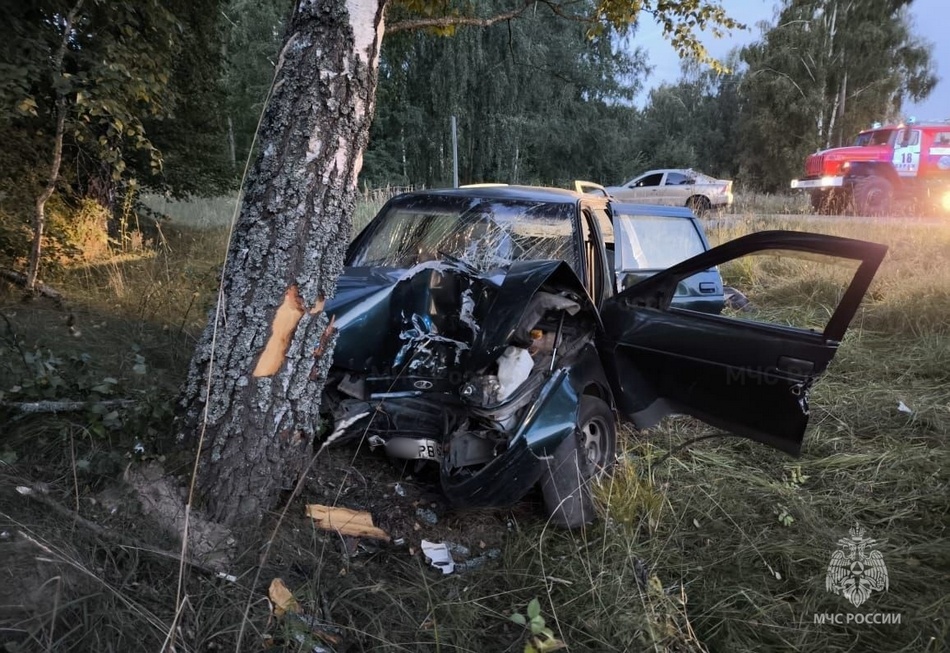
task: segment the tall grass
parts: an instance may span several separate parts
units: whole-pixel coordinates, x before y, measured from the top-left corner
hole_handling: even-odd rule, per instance
[[[622,431],[622,463],[596,488],[602,519],[586,534],[563,533],[547,526],[532,505],[482,516],[464,512],[446,519],[446,528],[484,518],[505,538],[503,555],[478,569],[443,577],[405,547],[368,547],[352,558],[338,540],[295,518],[282,528],[255,587],[256,549],[235,564],[236,583],[193,569],[175,640],[182,651],[230,650],[243,622],[248,651],[281,640],[285,650],[346,650],[521,651],[526,632],[507,617],[538,597],[546,623],[573,651],[942,651],[950,639],[950,501],[950,333],[950,226],[827,220],[806,223],[750,210],[707,225],[714,244],[766,227],[816,231],[886,243],[889,253],[831,367],[811,392],[810,425],[800,459],[733,437],[682,444],[714,430],[686,417],[670,418],[647,432]],[[174,618],[176,563],[149,550],[173,548],[172,537],[159,531],[123,495],[116,478],[132,459],[134,442],[146,442],[146,456],[174,455],[158,441],[169,413],[158,411],[97,436],[80,414],[6,421],[0,450],[0,640],[20,643],[20,650],[88,651],[160,650]],[[71,299],[77,337],[69,335],[66,313],[45,304],[24,305],[15,293],[0,297],[1,324],[0,390],[6,392],[28,374],[20,353],[48,349],[61,356],[88,354],[80,380],[114,377],[121,386],[150,397],[152,407],[169,406],[214,293],[232,208],[224,201],[165,208],[190,226],[177,229],[162,252],[69,269],[57,280]],[[830,273],[816,264],[755,262],[723,271],[770,319],[817,320],[838,295],[844,272]],[[834,549],[857,521],[879,542],[891,584],[857,609],[825,589],[825,574]],[[266,582],[279,575],[295,591],[307,614],[324,625],[271,617]],[[815,614],[900,614],[901,624],[815,624]],[[123,536],[122,542],[51,509],[49,502],[72,509],[78,500],[80,516]],[[361,202],[358,221],[367,220],[389,196],[384,191]],[[353,478],[375,476],[368,459],[355,458]],[[313,634],[333,631],[346,643],[337,646]],[[149,374],[135,373],[136,356],[144,355]],[[39,488],[32,498],[18,493],[16,487]],[[247,596],[256,597],[244,623]]]
[[[146,207],[169,220],[172,226],[194,229],[214,229],[228,226],[233,219],[236,206],[241,199],[240,195],[228,197],[195,198],[185,201],[176,201],[157,194],[144,194],[141,199]],[[366,188],[360,191],[353,219],[353,227],[354,233],[366,225],[389,198],[398,193],[412,190],[414,187],[382,187],[380,188]]]

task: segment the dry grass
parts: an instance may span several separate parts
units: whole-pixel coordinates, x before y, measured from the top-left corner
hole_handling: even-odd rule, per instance
[[[830,370],[812,391],[811,420],[802,457],[797,460],[741,440],[703,442],[671,457],[663,467],[653,470],[652,482],[669,506],[654,535],[651,557],[667,575],[691,580],[691,614],[703,641],[715,650],[942,651],[950,633],[950,584],[944,571],[950,564],[947,497],[950,457],[946,444],[950,429],[949,339],[950,303],[945,289],[950,282],[950,226],[829,221],[802,223],[780,218],[745,217],[711,228],[710,239],[720,242],[761,229],[808,230],[887,243],[890,251]],[[808,322],[815,314],[811,307],[826,305],[837,297],[838,289],[819,282],[844,274],[816,276],[814,263],[797,262],[783,266],[761,264],[723,271],[724,276],[764,304],[781,301],[792,323]],[[890,587],[857,609],[825,590],[825,571],[836,543],[859,520],[879,542],[889,571]],[[640,439],[636,446],[649,453],[710,429],[681,418]],[[816,625],[814,614],[893,612],[901,616],[901,625]],[[902,403],[914,412],[908,414],[897,409]]]
[[[803,223],[744,211],[709,223],[709,238],[717,243],[757,229],[790,228],[863,238],[887,244],[891,249],[831,369],[812,391],[810,426],[803,455],[798,460],[735,437],[705,441],[674,452],[681,443],[711,430],[687,418],[671,419],[647,433],[625,433],[622,445],[629,458],[598,491],[605,519],[583,537],[554,531],[538,520],[513,519],[503,559],[474,572],[443,577],[403,552],[382,550],[349,561],[320,533],[293,524],[281,530],[258,586],[252,586],[254,566],[234,584],[194,572],[177,640],[181,651],[231,650],[251,595],[244,650],[259,650],[268,637],[294,629],[269,620],[265,582],[281,575],[312,613],[330,612],[354,650],[521,651],[524,631],[506,618],[536,597],[554,634],[576,651],[941,651],[950,639],[950,540],[948,534],[950,403],[950,226],[856,223],[845,219]],[[63,378],[76,387],[112,375],[123,389],[149,396],[151,411],[96,435],[83,415],[6,422],[0,446],[0,587],[0,640],[23,643],[9,650],[92,651],[160,650],[174,618],[176,561],[116,543],[14,492],[17,485],[41,486],[50,499],[114,530],[164,549],[172,542],[134,511],[111,512],[116,477],[132,458],[131,444],[144,439],[158,455],[168,408],[214,289],[225,240],[220,227],[174,231],[167,252],[66,271],[56,281],[71,296],[80,337],[68,337],[64,312],[22,303],[14,293],[2,297],[0,388],[4,392],[30,371],[20,353],[51,350],[61,359],[88,354],[84,369],[60,364]],[[723,271],[765,309],[771,319],[818,321],[840,290],[813,263],[750,264]],[[858,609],[825,590],[825,571],[836,543],[859,520],[878,541],[890,574],[889,591],[875,594]],[[901,624],[814,624],[815,613],[899,613]],[[298,629],[283,650],[314,650]],[[144,378],[133,370],[141,355],[149,368]]]

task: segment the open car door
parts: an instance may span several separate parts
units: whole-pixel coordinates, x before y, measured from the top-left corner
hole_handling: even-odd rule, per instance
[[[609,194],[604,186],[601,185],[594,182],[579,180],[575,180],[574,185],[576,192],[582,194],[590,194],[601,195],[605,197],[609,197]]]
[[[768,444],[792,455],[799,456],[808,417],[807,391],[830,363],[887,250],[886,246],[859,240],[802,232],[768,231],[742,237],[681,262],[642,281],[606,301],[601,313],[605,331],[599,349],[619,409],[641,429],[674,412],[689,414],[721,429]],[[750,254],[773,254],[776,250],[858,261],[855,272],[823,331],[799,328],[683,309],[671,304],[678,283],[696,273]]]

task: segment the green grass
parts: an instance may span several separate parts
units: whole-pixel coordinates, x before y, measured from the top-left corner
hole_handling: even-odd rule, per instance
[[[196,198],[186,201],[179,201],[171,200],[163,196],[154,194],[145,194],[141,199],[148,208],[170,219],[171,224],[200,229],[219,228],[228,226],[233,219],[236,205],[239,200],[239,196],[231,197]]]
[[[710,239],[718,243],[755,230],[781,228],[816,231],[883,242],[891,248],[832,366],[810,395],[811,420],[802,457],[796,459],[739,438],[704,440],[677,451],[679,444],[714,430],[688,418],[672,418],[645,433],[622,432],[623,462],[598,490],[604,518],[584,536],[552,530],[531,510],[497,514],[498,528],[507,532],[503,557],[479,570],[443,577],[403,549],[370,550],[352,559],[342,556],[338,542],[293,517],[280,529],[262,569],[254,549],[235,565],[236,584],[192,571],[184,612],[175,620],[177,562],[146,552],[143,545],[174,551],[174,540],[115,497],[116,480],[137,455],[131,451],[136,440],[146,443],[146,457],[168,449],[168,411],[214,291],[225,244],[223,209],[177,207],[188,224],[169,235],[170,250],[66,269],[50,280],[66,292],[79,336],[70,335],[66,312],[43,302],[23,303],[15,290],[0,296],[0,389],[9,400],[11,387],[46,376],[31,392],[62,397],[68,390],[98,399],[132,395],[143,406],[113,422],[100,415],[66,414],[4,421],[0,444],[0,548],[0,640],[25,642],[20,650],[87,651],[160,650],[175,621],[179,651],[230,650],[243,627],[243,650],[261,650],[262,643],[293,628],[270,619],[265,590],[272,577],[283,577],[311,615],[329,614],[353,651],[521,651],[526,633],[507,617],[538,597],[545,622],[573,651],[941,651],[950,637],[950,537],[947,532],[950,477],[950,226],[854,223],[846,219],[807,223],[762,214],[755,202],[728,222],[710,222]],[[815,262],[750,263],[723,270],[771,320],[820,321],[839,293],[844,270],[829,274]],[[838,541],[857,520],[880,542],[891,585],[857,609],[825,590],[825,572]],[[814,624],[815,613],[899,613],[901,624]],[[47,502],[17,494],[16,486],[40,487],[45,498],[127,538],[123,543],[58,514]],[[361,204],[359,220],[366,220],[384,200],[384,194]],[[109,396],[93,393],[106,376],[117,381]],[[291,637],[287,650],[312,650]],[[135,370],[141,355],[148,370]]]
[[[756,193],[748,192],[736,192],[734,196],[733,205],[729,207],[728,213],[741,215],[756,214],[788,215],[812,213],[809,194],[796,192],[777,194]]]
[[[157,194],[146,194],[141,198],[145,206],[158,214],[166,217],[168,227],[203,230],[225,228],[235,219],[235,210],[239,197],[194,198],[186,201],[174,201]],[[405,189],[397,187],[386,187],[374,189],[364,189],[360,194],[353,220],[353,235],[368,223],[389,197]]]

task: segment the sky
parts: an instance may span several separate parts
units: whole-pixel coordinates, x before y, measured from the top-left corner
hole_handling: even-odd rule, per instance
[[[921,121],[950,119],[950,0],[914,0],[910,7],[915,33],[932,45],[932,60],[939,81],[929,97],[922,102],[905,104],[905,112]],[[772,23],[777,5],[776,0],[720,0],[728,15],[749,27],[748,31],[733,30],[725,39],[716,39],[709,33],[701,39],[711,55],[722,60],[733,47],[740,47],[757,40],[761,33],[756,24],[763,19]],[[644,48],[654,69],[637,101],[638,107],[644,104],[650,88],[664,82],[675,82],[680,76],[679,56],[664,39],[658,26],[644,18],[633,43]]]

